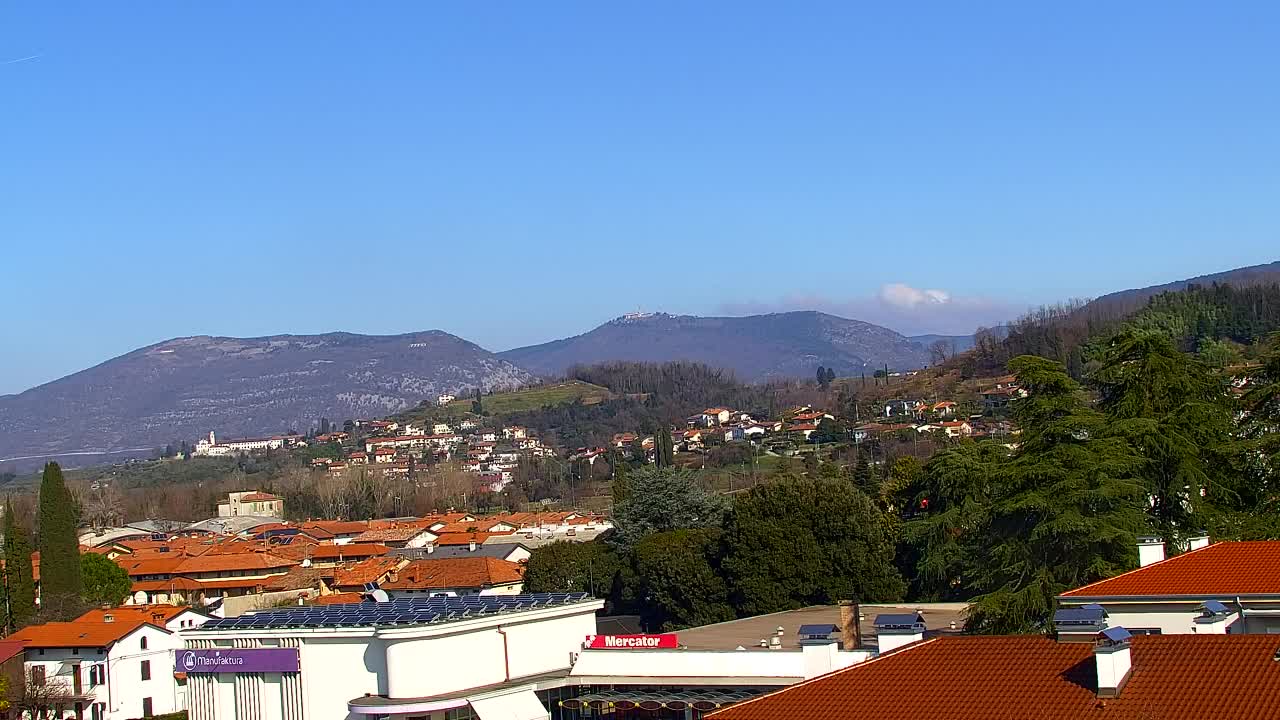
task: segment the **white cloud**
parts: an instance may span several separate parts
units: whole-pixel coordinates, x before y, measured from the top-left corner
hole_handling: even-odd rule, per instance
[[[843,299],[812,295],[789,295],[774,301],[732,301],[723,303],[719,311],[732,315],[741,315],[800,310],[816,310],[847,318],[865,321],[891,328],[907,335],[934,333],[945,334],[970,334],[980,326],[998,325],[1010,321],[1027,310],[1026,304],[978,296],[959,295],[944,289],[922,289],[903,283],[889,283],[880,287],[874,295]]]
[[[892,283],[881,286],[878,297],[881,301],[890,306],[906,308],[914,308],[921,305],[938,305],[950,303],[951,297],[946,290],[932,289],[918,289],[902,283]]]

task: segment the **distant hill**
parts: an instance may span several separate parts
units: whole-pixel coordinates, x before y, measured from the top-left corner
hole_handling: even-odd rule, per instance
[[[894,331],[872,324],[812,311],[803,311],[739,317],[711,317],[679,316],[662,313],[626,315],[606,323],[582,335],[503,352],[498,356],[533,372],[549,376],[561,374],[571,366],[618,360],[648,362],[687,360],[733,370],[740,380],[752,382],[778,378],[807,378],[813,376],[818,366],[833,368],[838,375],[851,375],[888,365],[892,368],[915,368],[928,364],[928,349]]]
[[[1183,291],[1192,285],[1209,286],[1216,283],[1241,288],[1251,287],[1255,285],[1280,283],[1280,260],[1272,263],[1244,267],[1143,288],[1124,290],[1101,296],[1090,301],[1084,308],[1085,314],[1112,317],[1128,315],[1142,308],[1153,297],[1165,292]]]
[[[207,336],[178,338],[144,348],[19,394],[0,397],[0,467],[20,464],[2,460],[19,456],[62,455],[85,464],[108,453],[160,446],[172,441],[193,440],[211,430],[226,438],[309,430],[322,416],[338,422],[348,418],[387,416],[442,393],[477,387],[487,390],[515,388],[532,380],[531,374],[474,344],[439,330],[392,336],[373,336],[343,333],[307,336],[287,335],[246,339]]]

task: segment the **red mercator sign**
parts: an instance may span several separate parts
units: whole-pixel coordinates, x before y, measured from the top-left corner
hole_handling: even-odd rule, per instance
[[[615,635],[594,635],[588,636],[584,645],[587,649],[673,649],[678,647],[677,635],[673,633],[665,634]]]

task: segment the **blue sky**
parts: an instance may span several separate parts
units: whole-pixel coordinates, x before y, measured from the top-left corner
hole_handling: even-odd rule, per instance
[[[167,337],[349,331],[388,333],[440,327],[497,350],[580,332],[634,309],[706,314],[817,307],[915,332],[957,332],[1048,300],[1086,296],[1277,259],[1280,186],[1280,57],[1274,51],[1280,4],[1151,3],[739,3],[683,3],[6,3],[0,10],[0,253],[7,312],[0,328],[0,392],[15,392]]]

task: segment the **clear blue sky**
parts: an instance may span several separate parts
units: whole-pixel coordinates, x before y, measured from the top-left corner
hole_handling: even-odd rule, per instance
[[[612,316],[638,309],[707,314],[810,306],[864,316],[910,332],[961,331],[1043,301],[1090,295],[1277,259],[1280,237],[1280,3],[1005,3],[619,3],[255,2],[201,3],[6,3],[0,10],[0,235],[6,313],[0,331],[0,392],[16,392],[154,341],[189,334],[255,335],[346,330],[383,334],[441,327],[495,350],[582,332]]]

